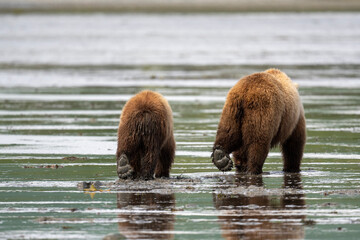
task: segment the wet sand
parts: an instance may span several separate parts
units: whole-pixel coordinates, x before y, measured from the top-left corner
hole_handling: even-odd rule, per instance
[[[174,0],[170,1],[164,0],[156,0],[152,1],[142,0],[122,0],[118,1],[114,0],[105,0],[101,1],[91,0],[14,0],[10,1],[6,0],[0,0],[0,12],[6,13],[7,12],[72,12],[91,12],[95,11],[108,12],[285,12],[289,11],[293,12],[312,11],[360,11],[360,1],[352,0],[345,0],[341,1],[327,0],[316,1],[310,0],[297,1],[289,0],[272,0],[270,5],[268,0],[257,0],[253,1],[243,0],[227,0],[223,1],[209,0],[198,0],[192,1]]]
[[[265,177],[271,173],[266,173],[259,175],[225,174],[220,174],[209,174],[202,176],[198,176],[184,177],[180,176],[163,179],[159,178],[147,181],[143,180],[125,180],[119,179],[115,181],[100,181],[78,182],[77,188],[86,192],[93,193],[111,192],[124,193],[133,193],[131,192],[142,193],[168,194],[181,193],[200,193],[233,194],[240,194],[247,197],[266,196],[280,196],[286,194],[303,194],[306,192],[302,185],[301,174],[283,174],[284,182],[273,188],[264,187],[263,174]],[[319,189],[317,193],[324,196],[335,195],[360,196],[360,189],[348,189],[344,188],[332,190]],[[304,172],[304,175],[309,174]]]

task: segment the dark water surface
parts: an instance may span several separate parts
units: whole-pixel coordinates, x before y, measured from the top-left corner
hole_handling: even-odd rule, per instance
[[[104,239],[118,239],[122,237],[133,239],[359,239],[360,232],[360,14],[351,13],[269,14],[110,15],[98,14],[0,15],[0,239]],[[269,155],[264,167],[265,174],[258,177],[236,176],[234,171],[223,175],[211,164],[210,153],[227,90],[242,76],[269,68],[278,67],[298,83],[307,118],[308,138],[300,175],[283,175],[280,149],[274,149]],[[150,89],[163,93],[173,108],[177,149],[170,180],[161,179],[148,182],[116,181],[115,157],[117,128],[122,107],[132,95],[143,89]],[[82,181],[102,182],[83,189]]]

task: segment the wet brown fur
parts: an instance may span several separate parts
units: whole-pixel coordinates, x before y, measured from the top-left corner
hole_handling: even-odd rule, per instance
[[[173,121],[171,108],[167,101],[161,94],[150,91],[142,91],[130,99],[125,105],[122,111],[118,132],[118,143],[116,156],[118,167],[121,154],[126,154],[133,171],[132,178],[152,179],[155,172],[155,177],[169,177],[169,172],[174,159],[175,151],[175,142],[173,132]]]
[[[255,73],[240,79],[228,93],[218,128],[214,148],[221,147],[227,155],[233,152],[234,162],[236,167],[239,172],[246,172],[252,174],[260,174],[265,160],[269,152],[269,149],[279,144],[281,145],[285,172],[299,172],[306,138],[306,130],[304,112],[297,89],[297,85],[284,73],[276,69],[270,69],[264,72]]]

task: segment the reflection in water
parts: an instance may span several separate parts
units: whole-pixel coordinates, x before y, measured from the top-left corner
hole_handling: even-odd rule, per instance
[[[117,207],[125,212],[118,214],[119,220],[119,232],[128,239],[172,239],[173,237],[172,231],[174,227],[175,218],[171,211],[175,206],[175,198],[174,194],[140,193],[117,193]]]
[[[305,208],[304,194],[294,193],[284,193],[279,197],[266,195],[256,194],[256,196],[247,196],[239,194],[214,194],[213,199],[216,209],[220,211],[218,218],[221,225],[223,239],[304,239],[304,230],[301,222],[306,217],[297,210]],[[238,186],[247,186],[254,185],[258,187],[263,187],[262,176],[253,176],[239,175],[234,179]],[[283,188],[302,189],[300,174],[285,174]]]

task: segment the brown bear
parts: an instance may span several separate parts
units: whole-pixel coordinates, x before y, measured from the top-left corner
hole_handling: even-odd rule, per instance
[[[284,165],[283,170],[286,172],[299,172],[306,138],[306,130],[304,112],[297,88],[297,85],[284,73],[276,69],[270,69],[264,72],[255,73],[240,79],[229,91],[221,116],[213,149],[212,160],[215,166],[222,171],[227,171],[231,170],[233,163],[229,155],[232,152],[237,171],[252,174],[258,174],[262,173],[262,168],[270,148],[280,144],[282,152]]]
[[[123,179],[130,178],[134,179],[137,178],[148,180],[153,178],[155,172],[155,177],[169,177],[169,172],[174,159],[175,151],[175,143],[173,131],[173,120],[171,108],[166,99],[160,94],[152,91],[147,90],[139,93],[130,99],[124,106],[121,114],[118,132],[118,143],[116,156],[117,160],[117,171],[119,178]]]

